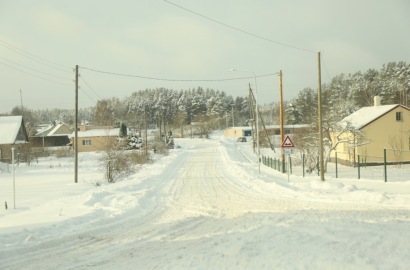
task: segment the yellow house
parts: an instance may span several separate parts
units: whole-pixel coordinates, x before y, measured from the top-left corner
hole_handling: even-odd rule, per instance
[[[224,130],[224,136],[227,137],[232,137],[234,138],[246,136],[251,136],[252,132],[252,128],[250,127],[231,127]]]
[[[386,161],[389,163],[410,162],[410,108],[399,104],[387,105],[380,105],[380,97],[375,97],[374,106],[364,107],[343,119],[340,123],[343,126],[350,125],[363,136],[359,142],[353,138],[358,134],[352,131],[343,133],[339,138],[339,143],[336,148],[330,155],[331,161],[334,161],[337,155],[338,162],[347,165],[354,165],[360,156],[360,163],[375,164],[380,164],[384,162],[384,149],[386,149]],[[337,132],[333,132],[331,136],[333,142],[337,144]]]
[[[78,139],[77,137],[78,143],[78,151],[81,152],[104,151],[108,145],[116,141],[119,134],[119,128],[115,128],[102,126],[81,126],[77,133]],[[72,141],[74,141],[74,132],[71,136]]]

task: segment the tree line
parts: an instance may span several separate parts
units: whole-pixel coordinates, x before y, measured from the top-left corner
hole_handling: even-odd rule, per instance
[[[343,74],[338,75],[332,78],[330,82],[322,85],[322,101],[323,115],[326,117],[327,121],[336,122],[340,120],[363,107],[372,106],[374,96],[380,96],[382,99],[382,104],[400,104],[405,106],[409,106],[410,80],[410,65],[403,62],[391,62],[382,66],[381,70],[370,69],[363,73],[359,72],[347,75]],[[287,124],[310,124],[316,121],[317,117],[318,99],[317,89],[306,88],[299,92],[298,96],[285,104]]]
[[[215,128],[224,128],[232,125],[234,117],[236,126],[249,125],[250,112],[249,97],[233,97],[220,90],[208,89],[199,87],[185,90],[175,90],[164,88],[146,89],[133,92],[130,96],[121,99],[114,97],[97,101],[95,106],[79,109],[79,121],[86,124],[119,126],[123,121],[129,126],[139,126],[160,127],[166,125],[175,127],[195,122],[213,119],[221,119]],[[408,96],[410,89],[410,65],[404,62],[391,62],[384,65],[379,70],[370,69],[365,72],[357,72],[353,74],[341,74],[334,77],[329,82],[322,85],[322,103],[324,120],[329,126],[362,107],[372,105],[374,95],[382,96],[382,104],[401,104],[407,106],[409,102]],[[284,114],[285,124],[313,124],[317,122],[317,89],[303,88],[294,99],[284,102]],[[24,117],[27,124],[31,126],[59,121],[69,124],[74,124],[74,111],[59,109],[33,110],[24,108]],[[270,104],[259,106],[261,116],[266,124],[279,124],[279,102],[274,102]],[[17,106],[7,115],[22,115],[22,108]]]

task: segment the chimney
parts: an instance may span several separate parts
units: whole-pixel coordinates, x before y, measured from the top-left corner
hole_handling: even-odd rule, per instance
[[[374,106],[380,106],[381,104],[381,97],[379,96],[374,96]]]

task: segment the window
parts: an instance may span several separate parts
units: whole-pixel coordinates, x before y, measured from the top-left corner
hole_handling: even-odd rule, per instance
[[[82,145],[86,146],[90,146],[91,144],[91,140],[82,140]]]
[[[396,121],[402,121],[403,120],[402,117],[402,112],[396,112]]]

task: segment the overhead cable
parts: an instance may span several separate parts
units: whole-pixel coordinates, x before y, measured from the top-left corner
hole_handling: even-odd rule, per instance
[[[0,41],[0,46],[2,46],[8,49],[26,57],[32,60],[55,69],[58,70],[65,72],[71,72],[72,67],[68,67],[48,60],[30,53],[22,50],[8,43],[1,40]]]
[[[315,53],[315,51],[307,49],[302,48],[284,43],[273,40],[250,32],[227,24],[199,13],[179,5],[167,0],[163,0],[163,1],[175,6],[179,8],[194,14],[208,20],[213,22],[224,26],[237,31],[254,37],[262,40],[277,44],[283,46],[311,53]]]
[[[177,82],[208,82],[229,81],[238,80],[249,79],[253,79],[255,76],[241,77],[232,78],[210,79],[172,79],[164,78],[152,77],[137,75],[135,75],[120,73],[106,71],[98,70],[90,68],[79,66],[80,69],[87,70],[99,73],[125,77],[130,77],[143,79],[160,81]],[[279,73],[275,72],[277,73],[273,73],[261,75],[256,75],[257,78],[271,76],[273,75],[277,75]]]
[[[83,75],[82,73],[80,77],[82,81],[86,84],[89,89],[91,89],[94,94],[99,98],[101,98],[99,94],[92,88],[94,87],[91,87],[89,83],[85,80]]]
[[[18,71],[27,75],[41,79],[46,81],[51,82],[62,85],[68,86],[72,86],[72,85],[65,83],[60,82],[48,79],[38,75],[34,74],[28,72],[17,68],[5,63],[0,61],[0,65],[1,64],[7,67]]]
[[[2,59],[8,62],[23,68],[31,70],[36,72],[39,73],[56,78],[60,79],[67,80],[67,78],[55,75],[50,73],[44,72],[40,70],[29,67],[18,63],[8,59],[1,56],[0,55],[0,59]]]

